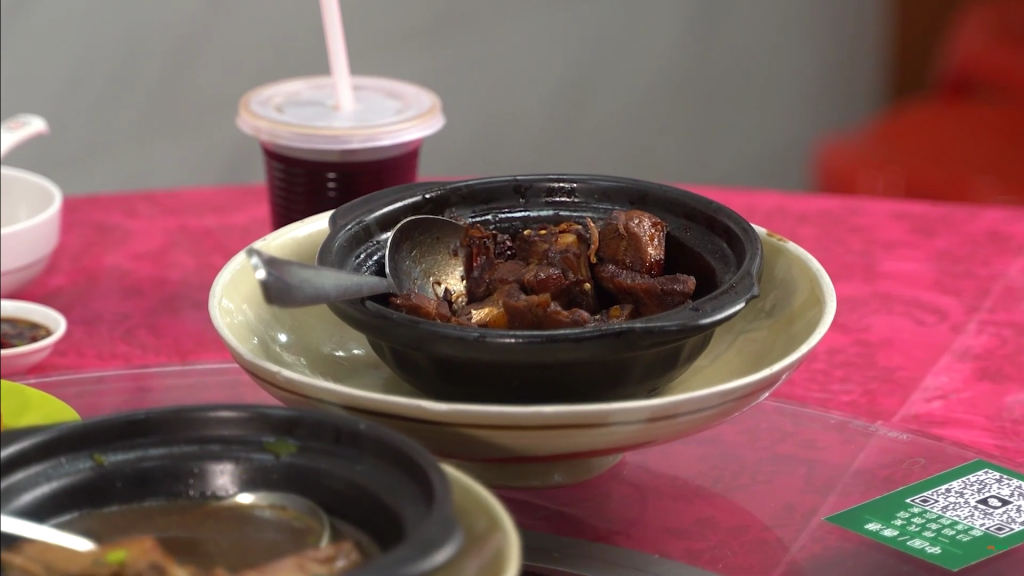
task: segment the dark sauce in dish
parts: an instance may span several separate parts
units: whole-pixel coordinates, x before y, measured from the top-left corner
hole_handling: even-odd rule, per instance
[[[43,340],[51,335],[52,331],[44,326],[31,321],[13,318],[2,318],[0,321],[0,348],[5,349],[14,348],[34,343]]]

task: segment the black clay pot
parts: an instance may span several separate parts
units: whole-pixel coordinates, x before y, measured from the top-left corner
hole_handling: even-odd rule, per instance
[[[0,508],[6,514],[47,522],[85,511],[147,502],[192,499],[197,494],[228,496],[238,492],[277,491],[298,494],[318,504],[328,515],[358,528],[381,549],[382,554],[353,572],[352,576],[420,576],[443,564],[457,551],[462,541],[446,476],[427,451],[405,437],[383,427],[344,416],[288,408],[251,406],[197,406],[154,410],[124,414],[18,434],[12,442],[7,439],[19,431],[5,432],[0,459]],[[267,441],[283,439],[296,449],[289,453],[267,449]],[[4,547],[11,544],[4,535]]]
[[[605,219],[614,209],[643,209],[659,217],[667,223],[666,273],[687,273],[697,278],[697,289],[692,304],[657,315],[623,323],[552,331],[514,331],[470,328],[427,321],[387,309],[387,296],[335,303],[329,308],[342,320],[365,335],[374,351],[399,377],[433,399],[456,401],[502,403],[575,403],[641,398],[651,395],[683,373],[708,346],[715,328],[736,315],[757,293],[763,252],[758,234],[748,222],[729,208],[702,196],[662,184],[615,177],[571,175],[538,175],[492,178],[446,183],[423,183],[387,189],[346,204],[330,216],[330,232],[317,255],[317,264],[383,276],[383,258],[387,234],[406,217],[423,214],[460,218],[511,234],[530,224]]]

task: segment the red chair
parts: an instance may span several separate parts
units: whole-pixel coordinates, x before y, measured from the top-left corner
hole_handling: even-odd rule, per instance
[[[1024,205],[1024,0],[1002,0],[969,5],[965,12],[959,16],[940,53],[934,88],[923,96],[900,103],[852,133],[830,137],[818,148],[814,174],[818,190],[843,193]]]
[[[939,53],[936,75],[937,88],[945,94],[964,96],[1007,98],[1024,107],[1024,0],[1001,0],[974,4],[958,15]]]

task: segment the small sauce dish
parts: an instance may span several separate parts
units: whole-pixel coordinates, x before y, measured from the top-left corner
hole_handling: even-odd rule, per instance
[[[50,307],[40,304],[16,299],[0,299],[0,318],[3,322],[4,345],[15,344],[0,350],[0,376],[5,378],[12,375],[25,373],[45,359],[67,331],[67,320],[61,313]]]

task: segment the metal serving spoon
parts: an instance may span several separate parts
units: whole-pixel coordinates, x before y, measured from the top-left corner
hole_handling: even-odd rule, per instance
[[[327,515],[319,506],[305,498],[293,494],[277,492],[248,492],[238,494],[226,499],[214,502],[213,505],[226,505],[284,509],[304,516],[316,523],[320,532],[317,547],[326,546],[330,541],[332,532],[330,520]],[[99,546],[95,541],[73,533],[39,523],[0,513],[0,532],[73,550],[84,552],[96,550]]]
[[[0,532],[73,550],[83,552],[93,551],[98,548],[98,544],[87,538],[72,533],[35,522],[0,513]]]
[[[332,532],[331,521],[325,511],[313,502],[303,497],[283,492],[267,492],[252,492],[240,493],[227,499],[218,501],[217,505],[247,506],[254,507],[283,509],[300,515],[313,521],[317,527],[320,534],[316,547],[324,547],[330,543]]]
[[[423,215],[408,218],[396,225],[387,242],[385,258],[385,272],[388,278],[348,272],[324,266],[317,266],[276,257],[250,247],[246,252],[267,303],[279,307],[303,307],[382,294],[416,292],[431,296],[439,296],[446,288],[456,295],[465,291],[464,264],[460,248],[466,226],[447,218]]]

